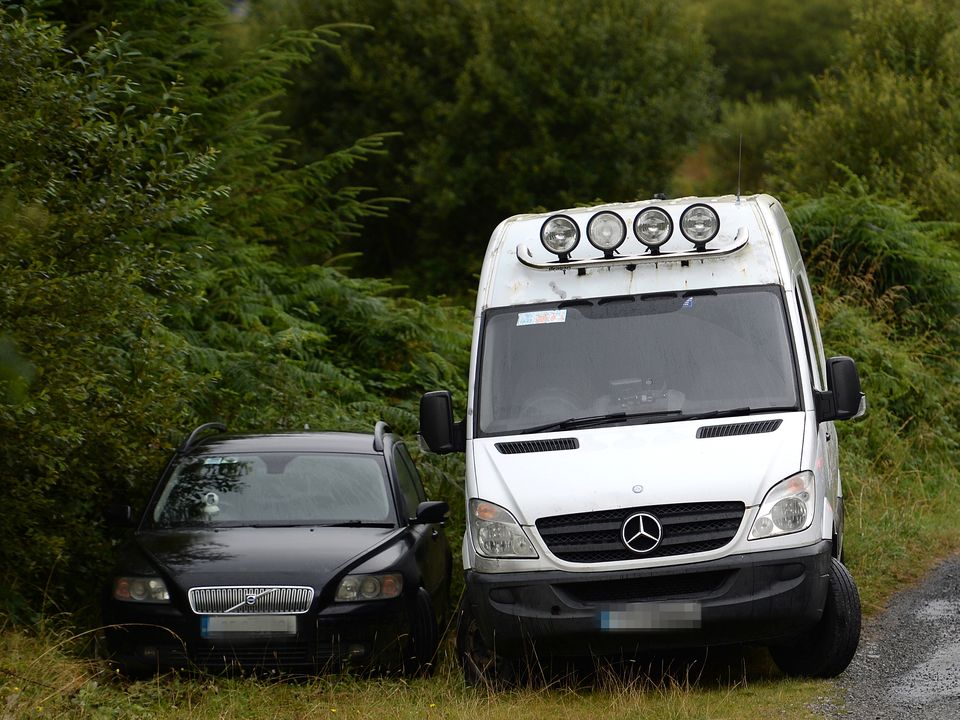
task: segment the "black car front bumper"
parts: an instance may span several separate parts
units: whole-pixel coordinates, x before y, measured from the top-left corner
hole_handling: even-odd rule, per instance
[[[605,572],[544,572],[489,574],[467,571],[466,596],[487,646],[505,655],[516,655],[532,643],[538,652],[561,656],[611,656],[637,651],[750,642],[772,642],[800,633],[816,624],[822,613],[827,592],[831,545],[827,540],[804,548],[736,555],[708,562],[640,570]]]
[[[246,670],[312,673],[336,670],[349,666],[392,671],[401,667],[410,636],[412,612],[409,601],[402,597],[394,600],[332,605],[315,612],[295,616],[295,634],[260,635],[236,633],[231,636],[204,637],[201,615],[186,613],[172,605],[110,601],[106,631],[107,648],[113,661],[125,672],[135,675],[173,669],[200,669],[209,671]]]

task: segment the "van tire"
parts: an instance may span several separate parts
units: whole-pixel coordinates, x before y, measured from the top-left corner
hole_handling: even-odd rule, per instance
[[[457,620],[456,651],[465,682],[470,687],[486,687],[490,689],[501,689],[514,687],[520,684],[519,670],[520,664],[515,660],[500,655],[488,646],[480,631],[474,612],[469,602],[464,597],[461,601],[456,613]]]
[[[787,675],[798,677],[832,678],[844,671],[854,657],[859,641],[861,625],[861,605],[858,591],[851,575],[844,565],[836,558],[831,558],[828,588],[824,610],[820,620],[811,630],[798,636],[792,640],[770,647],[770,653],[778,667]]]

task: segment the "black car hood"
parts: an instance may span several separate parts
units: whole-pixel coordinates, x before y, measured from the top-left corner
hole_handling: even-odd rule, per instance
[[[297,527],[265,528],[240,527],[232,528],[141,532],[136,535],[135,544],[153,565],[184,591],[192,587],[238,585],[309,585],[320,591],[338,572],[371,556],[393,541],[403,531],[395,528],[355,527]]]

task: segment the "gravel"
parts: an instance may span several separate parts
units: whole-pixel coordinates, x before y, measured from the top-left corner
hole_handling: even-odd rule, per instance
[[[839,679],[839,686],[846,694],[845,704],[824,715],[849,720],[958,720],[960,716],[960,557],[954,557],[936,566],[920,584],[894,596],[883,613],[865,624],[858,651],[850,667]]]

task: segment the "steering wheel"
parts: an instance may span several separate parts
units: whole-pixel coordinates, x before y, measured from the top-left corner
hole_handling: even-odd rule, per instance
[[[584,410],[578,397],[568,389],[563,387],[549,387],[538,391],[523,401],[520,411],[520,416],[528,421],[536,421],[549,422],[555,420],[559,421],[583,414]]]

